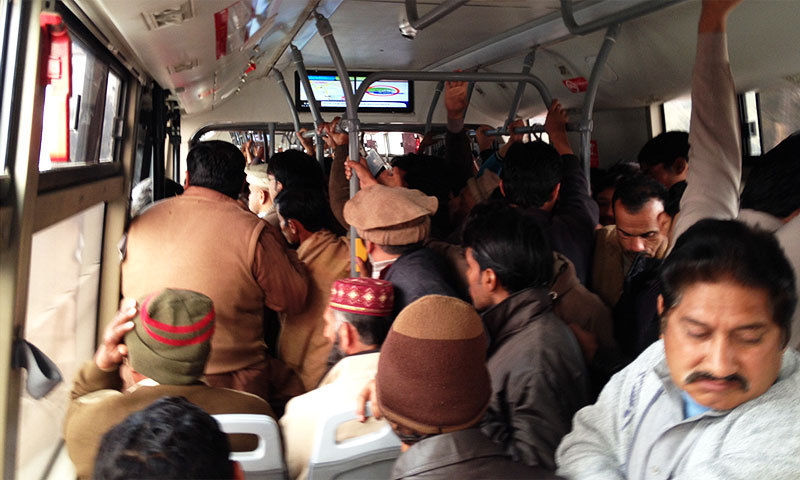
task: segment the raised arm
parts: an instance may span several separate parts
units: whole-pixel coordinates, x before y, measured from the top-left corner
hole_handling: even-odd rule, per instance
[[[729,63],[726,33],[726,23],[728,15],[741,0],[704,0],[698,30],[697,52],[692,80],[692,107],[689,140],[689,170],[687,174],[687,187],[681,201],[681,210],[674,227],[671,244],[692,225],[703,218],[731,219],[738,217],[741,176],[741,147],[736,94]]]

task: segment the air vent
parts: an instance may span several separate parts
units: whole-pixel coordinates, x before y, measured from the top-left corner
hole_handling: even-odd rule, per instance
[[[188,61],[181,63],[173,65],[167,67],[167,69],[170,74],[174,74],[189,70],[196,67],[199,63],[198,59],[193,59]]]
[[[194,11],[193,0],[189,0],[176,7],[168,8],[158,12],[154,12],[150,13],[144,12],[142,14],[147,25],[150,30],[154,30],[163,27],[173,25],[179,25],[185,21],[194,17]]]

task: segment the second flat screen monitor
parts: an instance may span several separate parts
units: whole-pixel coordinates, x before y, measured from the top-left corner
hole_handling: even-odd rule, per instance
[[[359,113],[375,112],[380,113],[413,113],[414,109],[413,82],[405,80],[392,80],[390,81],[377,81],[368,88],[358,108]],[[344,112],[346,107],[342,87],[338,76],[335,71],[314,70],[308,72],[310,82],[315,98],[321,105],[321,112]],[[298,111],[310,112],[307,95],[296,71],[295,74],[295,103]],[[350,72],[350,79],[354,93],[368,74],[363,72]]]

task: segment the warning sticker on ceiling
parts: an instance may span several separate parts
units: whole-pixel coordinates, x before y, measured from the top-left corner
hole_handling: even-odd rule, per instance
[[[216,41],[216,59],[238,50],[245,43],[249,37],[249,30],[246,26],[253,16],[253,10],[251,6],[246,4],[241,1],[237,2],[226,8],[214,14]]]
[[[574,93],[578,93],[585,92],[588,87],[588,81],[583,77],[577,77],[563,80],[564,84],[570,92]]]

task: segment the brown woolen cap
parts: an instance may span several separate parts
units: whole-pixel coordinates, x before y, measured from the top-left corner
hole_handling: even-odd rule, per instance
[[[359,191],[344,206],[344,219],[357,230],[360,237],[380,245],[406,245],[424,241],[428,236],[430,229],[430,216],[436,212],[439,203],[435,197],[429,196],[418,190],[380,185],[373,185]]]
[[[421,434],[436,434],[462,430],[472,426],[480,420],[488,405],[492,393],[489,374],[485,364],[487,341],[480,316],[470,304],[456,298],[430,294],[415,301],[402,310],[395,321],[381,349],[376,379],[377,399],[381,412],[391,421]]]

